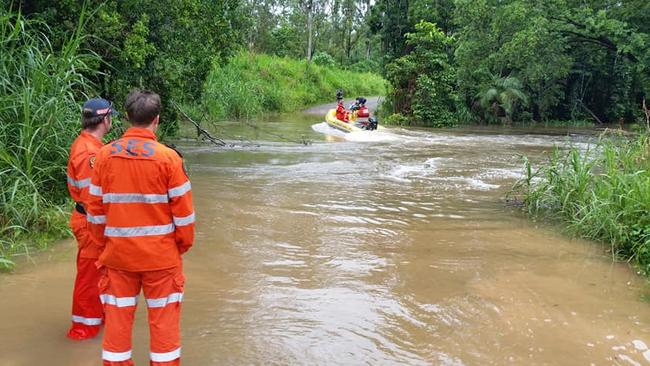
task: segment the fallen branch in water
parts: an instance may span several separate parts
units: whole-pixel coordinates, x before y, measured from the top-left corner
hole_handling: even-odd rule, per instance
[[[221,147],[230,146],[232,147],[236,145],[226,143],[221,139],[213,136],[197,122],[190,117],[181,109],[179,105],[174,102],[171,102],[180,113],[185,120],[191,123],[196,127],[198,135]],[[304,146],[311,145],[311,141],[302,135],[300,140],[295,140],[262,128],[250,122],[242,121],[243,124],[251,128],[286,141],[303,144]],[[249,140],[249,145],[259,147],[259,145]]]
[[[195,121],[190,117],[174,102],[172,102],[175,107],[181,114],[185,120],[193,124],[197,128],[197,133],[216,145],[222,147],[229,145],[225,141],[213,136],[205,129],[201,125]]]
[[[579,104],[593,117],[598,124],[602,125],[603,123],[598,117],[595,113],[594,113],[580,100],[579,99]]]

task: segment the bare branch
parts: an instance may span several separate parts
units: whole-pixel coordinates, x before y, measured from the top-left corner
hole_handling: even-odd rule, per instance
[[[213,136],[198,123],[191,118],[174,102],[172,102],[176,108],[181,114],[185,120],[193,124],[196,128],[199,135],[204,137],[211,142],[218,146],[222,147],[227,146],[226,142],[220,139]]]

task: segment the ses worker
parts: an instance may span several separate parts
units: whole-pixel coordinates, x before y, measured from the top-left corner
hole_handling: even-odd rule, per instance
[[[158,142],[155,134],[160,120],[161,102],[158,94],[145,90],[134,90],[128,96],[126,102],[127,117],[132,125],[120,139],[103,147],[97,154],[89,190],[90,198],[86,216],[92,234],[103,247],[98,263],[103,274],[99,282],[99,292],[105,315],[105,327],[102,356],[104,365],[133,365],[131,335],[137,299],[142,288],[146,300],[150,333],[150,365],[180,365],[180,316],[184,285],[181,255],[189,250],[193,243],[195,218],[190,182],[184,170],[181,156],[175,151]]]

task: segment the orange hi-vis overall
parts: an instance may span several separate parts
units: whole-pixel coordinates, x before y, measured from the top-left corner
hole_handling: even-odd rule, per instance
[[[193,244],[195,215],[194,215],[190,182],[184,170],[182,159],[177,152],[157,142],[154,133],[147,129],[132,127],[118,140],[103,147],[97,155],[90,186],[90,199],[87,217],[93,235],[105,247],[99,259],[99,264],[105,267],[99,286],[106,319],[102,356],[104,365],[133,365],[131,354],[131,333],[137,299],[142,288],[146,300],[150,330],[150,365],[179,365],[181,352],[180,341],[180,314],[184,283],[181,257]]]
[[[84,212],[88,205],[89,189],[93,164],[97,153],[103,145],[101,141],[86,131],[82,131],[71,146],[69,159],[67,167],[67,181],[69,193],[76,203],[76,207],[73,211],[71,216],[70,225],[78,244],[77,263],[77,273],[74,285],[72,308],[72,326],[67,336],[76,339],[82,339],[94,337],[98,332],[103,320],[103,310],[101,305],[97,286],[100,276],[95,264],[102,250],[92,239],[88,231],[87,221]]]

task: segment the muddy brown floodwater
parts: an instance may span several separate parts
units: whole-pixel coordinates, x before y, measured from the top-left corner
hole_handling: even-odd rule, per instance
[[[520,153],[539,161],[555,145],[576,144],[584,148],[592,137],[584,132],[530,129],[386,130],[349,136],[343,142],[327,142],[322,132],[328,132],[318,116],[293,116],[264,121],[263,128],[288,136],[308,136],[314,144],[304,146],[267,136],[259,129],[245,136],[256,143],[222,149],[188,142],[179,144],[185,153],[192,181],[197,217],[196,247],[184,258],[187,281],[182,320],[183,364],[191,365],[650,365],[650,308],[647,284],[624,263],[612,263],[601,245],[565,237],[555,228],[531,222],[503,204],[503,197],[521,172]],[[75,253],[73,243],[67,241],[34,258],[36,264],[23,263],[16,273],[0,276],[0,365],[100,365],[100,339],[77,343],[63,337],[68,326]],[[145,309],[140,306],[134,331],[134,357],[137,365],[147,364],[148,340]],[[247,132],[235,122],[228,127],[233,136]]]

